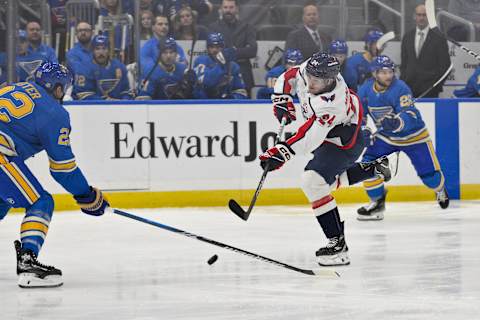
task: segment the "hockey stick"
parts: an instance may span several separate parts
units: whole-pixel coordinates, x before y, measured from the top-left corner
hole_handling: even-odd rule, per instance
[[[261,255],[257,254],[238,248],[226,244],[201,236],[182,230],[154,221],[138,216],[132,214],[127,212],[112,208],[109,208],[108,211],[118,215],[152,225],[159,228],[191,238],[194,238],[200,241],[216,246],[238,253],[281,267],[304,274],[310,275],[329,276],[341,277],[336,271],[325,269],[316,271],[312,270],[299,268],[291,265],[274,260]]]
[[[266,177],[268,173],[268,165],[264,170],[253,197],[247,210],[248,211],[244,211],[243,209],[234,199],[230,199],[228,205],[231,211],[239,217],[245,221],[247,221],[252,210],[255,204],[261,190],[265,181]],[[282,120],[279,130],[275,139],[275,144],[278,142],[282,135],[286,122],[285,116]]]
[[[429,24],[431,30],[440,35],[476,59],[480,61],[480,55],[456,41],[442,33],[437,24],[436,18],[435,15],[435,9],[434,0],[427,0],[425,1],[426,13]]]

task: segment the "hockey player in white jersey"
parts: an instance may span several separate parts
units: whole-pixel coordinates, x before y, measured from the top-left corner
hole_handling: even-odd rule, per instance
[[[328,244],[315,252],[319,265],[348,265],[350,262],[344,234],[344,223],[340,218],[336,202],[330,192],[342,185],[351,185],[372,177],[379,176],[389,181],[392,170],[389,165],[389,160],[384,157],[368,163],[354,163],[361,155],[364,145],[361,129],[363,111],[359,98],[349,89],[339,72],[340,64],[335,57],[326,53],[316,53],[303,64],[284,73],[277,80],[272,97],[275,115],[280,122],[285,116],[288,124],[297,119],[292,96],[297,94],[300,101],[301,111],[305,121],[293,136],[269,149],[260,156],[261,166],[271,171],[278,169],[286,162],[294,158],[295,154],[312,153],[313,157],[306,165],[302,178],[302,189],[309,200],[317,220],[328,240]]]

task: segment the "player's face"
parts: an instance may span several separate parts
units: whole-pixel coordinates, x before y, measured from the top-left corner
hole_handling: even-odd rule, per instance
[[[180,24],[183,26],[191,26],[193,23],[193,18],[192,13],[188,10],[182,10],[180,14]]]
[[[222,51],[223,47],[219,45],[211,45],[207,47],[208,54],[211,56],[215,56],[220,52]]]
[[[328,79],[318,78],[307,73],[308,91],[308,93],[315,95],[317,95],[323,93],[332,85],[335,80],[333,79]]]
[[[156,17],[154,26],[153,27],[153,32],[159,37],[164,37],[168,34],[169,26],[168,21],[166,17],[158,16],[160,17]]]
[[[92,27],[87,23],[79,23],[76,30],[77,38],[78,39],[80,43],[88,43],[91,41],[92,35]]]
[[[347,55],[345,54],[334,54],[334,55],[340,63],[340,65],[344,65],[343,64],[345,61],[347,57]]]
[[[317,7],[313,5],[308,5],[310,6],[306,6],[303,10],[303,23],[308,27],[313,29],[317,27],[319,23],[319,18],[318,11]]]
[[[427,27],[428,25],[428,20],[426,14],[426,10],[425,5],[420,5],[416,7],[415,12],[415,21],[417,26],[421,29],[423,29]]]
[[[165,66],[170,66],[174,64],[177,58],[177,52],[173,50],[169,49],[165,49],[161,54],[161,58],[162,64],[167,65]]]
[[[392,82],[394,77],[394,73],[393,70],[389,69],[381,69],[375,72],[374,71],[374,76],[378,84],[385,88],[389,87]]]
[[[97,63],[101,65],[103,65],[107,64],[108,60],[108,48],[102,45],[98,46],[96,46],[93,51],[94,58]]]
[[[228,22],[234,21],[236,19],[236,15],[238,11],[237,7],[234,1],[224,0],[222,4],[221,10],[223,19]]]
[[[374,42],[370,44],[369,43],[368,50],[372,56],[373,57],[380,55],[383,50],[383,47],[380,51],[377,47],[377,42]]]

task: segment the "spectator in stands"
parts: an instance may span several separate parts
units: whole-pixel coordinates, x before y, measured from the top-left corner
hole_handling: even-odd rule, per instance
[[[146,76],[142,81],[142,85],[137,100],[157,99],[189,99],[193,97],[193,89],[195,82],[195,74],[186,72],[186,65],[181,63],[177,62],[177,53],[178,45],[172,37],[168,37],[160,40],[159,48],[160,52],[160,60],[151,73]]]
[[[480,0],[450,0],[448,4],[448,12],[449,12],[465,19],[473,23],[475,27],[476,31],[476,40],[478,41],[480,38]],[[468,41],[467,37],[468,31],[465,25],[454,25],[448,30],[448,34],[453,38],[458,41]]]
[[[315,53],[319,51],[326,51],[328,45],[332,40],[330,36],[325,34],[318,30],[318,27],[320,23],[318,8],[314,0],[305,2],[303,10],[303,26],[296,30],[290,32],[287,37],[285,49],[294,48],[298,48],[301,52],[305,60],[308,59]]]
[[[48,0],[50,8],[51,16],[52,40],[55,50],[58,54],[58,60],[65,61],[66,35],[67,28],[66,27],[66,22],[67,18],[65,5],[68,0]]]
[[[279,76],[293,67],[302,63],[304,59],[299,49],[287,49],[284,54],[283,60],[283,64],[273,68],[267,72],[265,79],[266,81],[266,87],[261,88],[257,93],[257,99],[270,99],[274,91],[273,89],[276,81]]]
[[[160,53],[159,48],[160,40],[164,40],[168,36],[169,30],[169,23],[167,17],[160,15],[155,17],[155,22],[152,28],[153,32],[153,37],[145,43],[141,49],[141,64],[142,68],[141,72],[143,77],[150,72],[151,68],[155,68],[160,58]],[[184,51],[177,43],[177,61],[186,65],[187,63]]]
[[[222,34],[213,32],[207,36],[207,55],[198,56],[194,63],[194,68],[197,78],[197,86],[194,94],[195,98],[204,99],[247,99],[247,93],[245,84],[240,73],[240,67],[235,61],[231,50],[225,50],[225,41]]]
[[[58,60],[53,49],[50,47],[42,43],[42,32],[40,23],[35,21],[31,21],[26,24],[27,39],[29,43],[28,52],[30,54],[35,54],[41,56],[44,60],[41,62],[47,61],[54,62],[58,63]]]
[[[140,31],[141,36],[141,40],[148,40],[152,38],[153,36],[152,26],[153,24],[153,15],[152,11],[148,10],[144,10],[146,11],[142,11],[141,16],[141,33]]]
[[[357,87],[361,85],[367,79],[371,77],[370,66],[371,61],[377,56],[380,55],[384,48],[377,48],[377,41],[383,36],[383,32],[376,30],[369,30],[364,37],[365,45],[365,51],[357,53],[347,59],[343,75],[346,82],[349,88],[357,92]]]
[[[75,80],[73,94],[76,99],[83,100],[128,100],[133,98],[127,77],[127,71],[125,65],[118,60],[109,58],[109,49],[108,38],[103,35],[96,35],[92,41],[93,51],[93,58],[89,64],[83,66],[75,76]]]
[[[101,16],[116,16],[122,14],[122,5],[120,1],[118,0],[101,0],[101,4],[100,13]]]
[[[415,8],[415,16],[416,28],[405,34],[402,40],[401,49],[401,59],[402,63],[400,68],[401,74],[400,79],[406,82],[408,86],[412,89],[413,96],[417,97],[439,80],[449,67],[451,63],[447,41],[441,36],[434,32],[430,32],[429,29],[425,6],[421,4]],[[425,97],[438,97],[443,87],[443,83],[430,90]]]
[[[251,62],[250,61],[251,58],[255,58],[257,54],[257,47],[256,32],[253,26],[246,22],[238,20],[239,9],[237,0],[223,0],[220,8],[221,19],[210,25],[209,32],[222,33],[225,43],[225,47],[222,52],[232,51],[233,60],[240,66],[240,72],[245,83],[248,94],[254,85],[254,81]]]
[[[335,39],[329,44],[328,51],[331,55],[335,56],[340,63],[341,65],[340,72],[344,77],[345,73],[345,63],[348,56],[348,46],[345,40]]]
[[[76,32],[77,41],[72,49],[69,50],[66,55],[68,68],[76,74],[78,69],[82,68],[92,60],[92,45],[91,43],[93,34],[93,30],[91,25],[86,22],[82,21],[77,24],[75,32]]]
[[[206,40],[207,32],[206,28],[200,25],[197,25],[197,14],[189,6],[185,6],[180,9],[174,19],[173,25],[174,31],[174,38],[178,40],[194,40],[192,39],[201,40]]]
[[[466,98],[470,97],[475,98],[473,97],[477,98],[480,97],[480,64],[469,79],[465,88],[461,89],[454,90],[453,94],[454,94],[455,97]]]
[[[207,0],[159,0],[156,5],[157,9],[164,15],[167,16],[170,22],[173,22],[176,16],[182,7],[188,6],[192,8],[192,10],[196,13],[198,17],[208,15],[212,11],[213,5]]]

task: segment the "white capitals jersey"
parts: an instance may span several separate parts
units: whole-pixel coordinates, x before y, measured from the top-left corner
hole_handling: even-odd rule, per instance
[[[336,79],[336,85],[332,91],[316,95],[308,93],[308,88],[307,77],[305,68],[308,60],[299,66],[292,68],[279,76],[275,84],[272,101],[278,100],[281,96],[287,99],[297,94],[300,102],[301,109],[305,122],[298,130],[295,135],[286,141],[291,147],[295,153],[308,153],[312,152],[324,143],[331,143],[336,145],[342,149],[350,149],[355,143],[362,123],[363,111],[359,98],[353,92],[349,90],[342,76],[339,74]],[[284,95],[291,96],[286,98]]]

